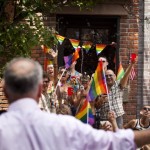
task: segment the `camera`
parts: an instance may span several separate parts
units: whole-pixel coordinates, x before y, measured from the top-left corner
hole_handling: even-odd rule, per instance
[[[84,86],[82,84],[80,87],[80,90],[84,90]]]

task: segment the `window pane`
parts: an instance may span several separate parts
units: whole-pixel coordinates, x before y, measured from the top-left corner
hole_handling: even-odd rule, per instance
[[[69,38],[79,40],[79,29],[77,28],[67,28],[66,34],[67,38]]]

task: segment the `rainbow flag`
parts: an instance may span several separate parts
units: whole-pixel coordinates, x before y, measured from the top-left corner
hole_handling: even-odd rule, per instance
[[[93,116],[90,104],[87,99],[85,99],[83,104],[81,108],[77,114],[76,113],[75,117],[80,120],[84,123],[89,123],[87,124],[93,125],[94,123],[94,116]]]
[[[81,42],[79,40],[71,39],[69,39],[72,45],[75,49],[79,46],[79,42]]]
[[[90,48],[91,48],[92,44],[91,42],[84,42],[82,46],[86,51],[87,54]]]
[[[117,80],[119,80],[123,77],[125,73],[121,63],[120,62],[117,74]]]
[[[46,58],[44,58],[44,71],[47,71],[47,67],[48,65],[52,64],[52,61]]]
[[[102,52],[102,50],[107,46],[104,44],[96,44],[96,51],[98,55],[100,52]]]
[[[79,57],[79,52],[81,48],[79,46],[72,55],[71,53],[69,56],[64,56],[65,67],[68,69],[74,61],[76,61]]]
[[[49,52],[49,48],[47,46],[43,45],[41,45],[41,47],[43,51],[45,54]]]
[[[91,101],[95,100],[96,97],[101,94],[107,94],[107,87],[106,80],[103,68],[103,63],[101,60],[98,64],[96,71],[95,71],[93,79],[91,85],[89,92],[87,96],[87,98],[90,102]]]
[[[66,69],[67,69],[71,66],[72,62],[73,54],[68,55],[70,56],[64,56],[64,60]]]
[[[66,37],[64,37],[60,35],[56,35],[56,37],[60,44],[62,44],[65,38]]]
[[[72,63],[75,61],[79,58],[79,52],[81,48],[79,47],[78,47],[73,54]]]

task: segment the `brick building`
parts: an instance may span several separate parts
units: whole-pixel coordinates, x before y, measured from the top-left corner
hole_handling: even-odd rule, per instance
[[[46,26],[50,26],[54,28],[58,31],[60,35],[70,38],[79,38],[82,39],[82,36],[79,36],[83,30],[84,33],[87,24],[90,29],[89,24],[94,24],[95,29],[99,28],[99,31],[109,31],[104,33],[109,36],[111,34],[111,38],[105,38],[106,44],[114,41],[117,43],[116,54],[116,62],[115,67],[117,68],[120,61],[121,61],[124,69],[128,67],[129,62],[131,53],[136,53],[138,56],[138,62],[135,66],[136,77],[132,80],[129,80],[128,86],[125,92],[124,97],[124,106],[126,114],[124,116],[124,121],[126,122],[134,118],[138,117],[139,113],[138,113],[143,104],[149,104],[148,97],[149,99],[149,87],[150,81],[148,77],[150,76],[149,69],[149,45],[150,47],[149,41],[149,37],[150,32],[148,30],[148,26],[150,22],[149,20],[150,14],[148,13],[150,4],[149,0],[142,1],[144,0],[128,0],[122,1],[112,0],[95,6],[92,11],[81,11],[76,8],[64,8],[60,11],[55,14],[49,14],[44,17],[44,22]],[[43,65],[44,56],[40,48],[35,48],[32,52],[32,57],[37,60]],[[7,102],[4,97],[2,92],[0,92],[0,110],[7,109]],[[64,54],[63,46],[58,47],[59,51],[59,56],[58,63],[60,67],[63,63],[63,52]],[[73,36],[73,31],[77,31],[74,37]],[[81,21],[85,19],[86,25]],[[90,22],[92,17],[92,23]],[[76,29],[79,28],[79,30]]]

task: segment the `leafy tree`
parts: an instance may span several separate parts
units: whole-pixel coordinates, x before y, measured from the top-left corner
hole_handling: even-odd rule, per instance
[[[5,65],[5,63],[14,57],[19,56],[30,57],[32,48],[35,46],[42,45],[53,46],[51,45],[57,44],[54,34],[55,31],[49,27],[44,26],[42,22],[42,18],[43,14],[49,13],[53,13],[57,10],[60,9],[65,6],[77,6],[81,8],[81,9],[90,8],[95,5],[97,1],[89,0],[35,0],[0,0],[0,54],[0,76],[2,73],[3,68]]]

